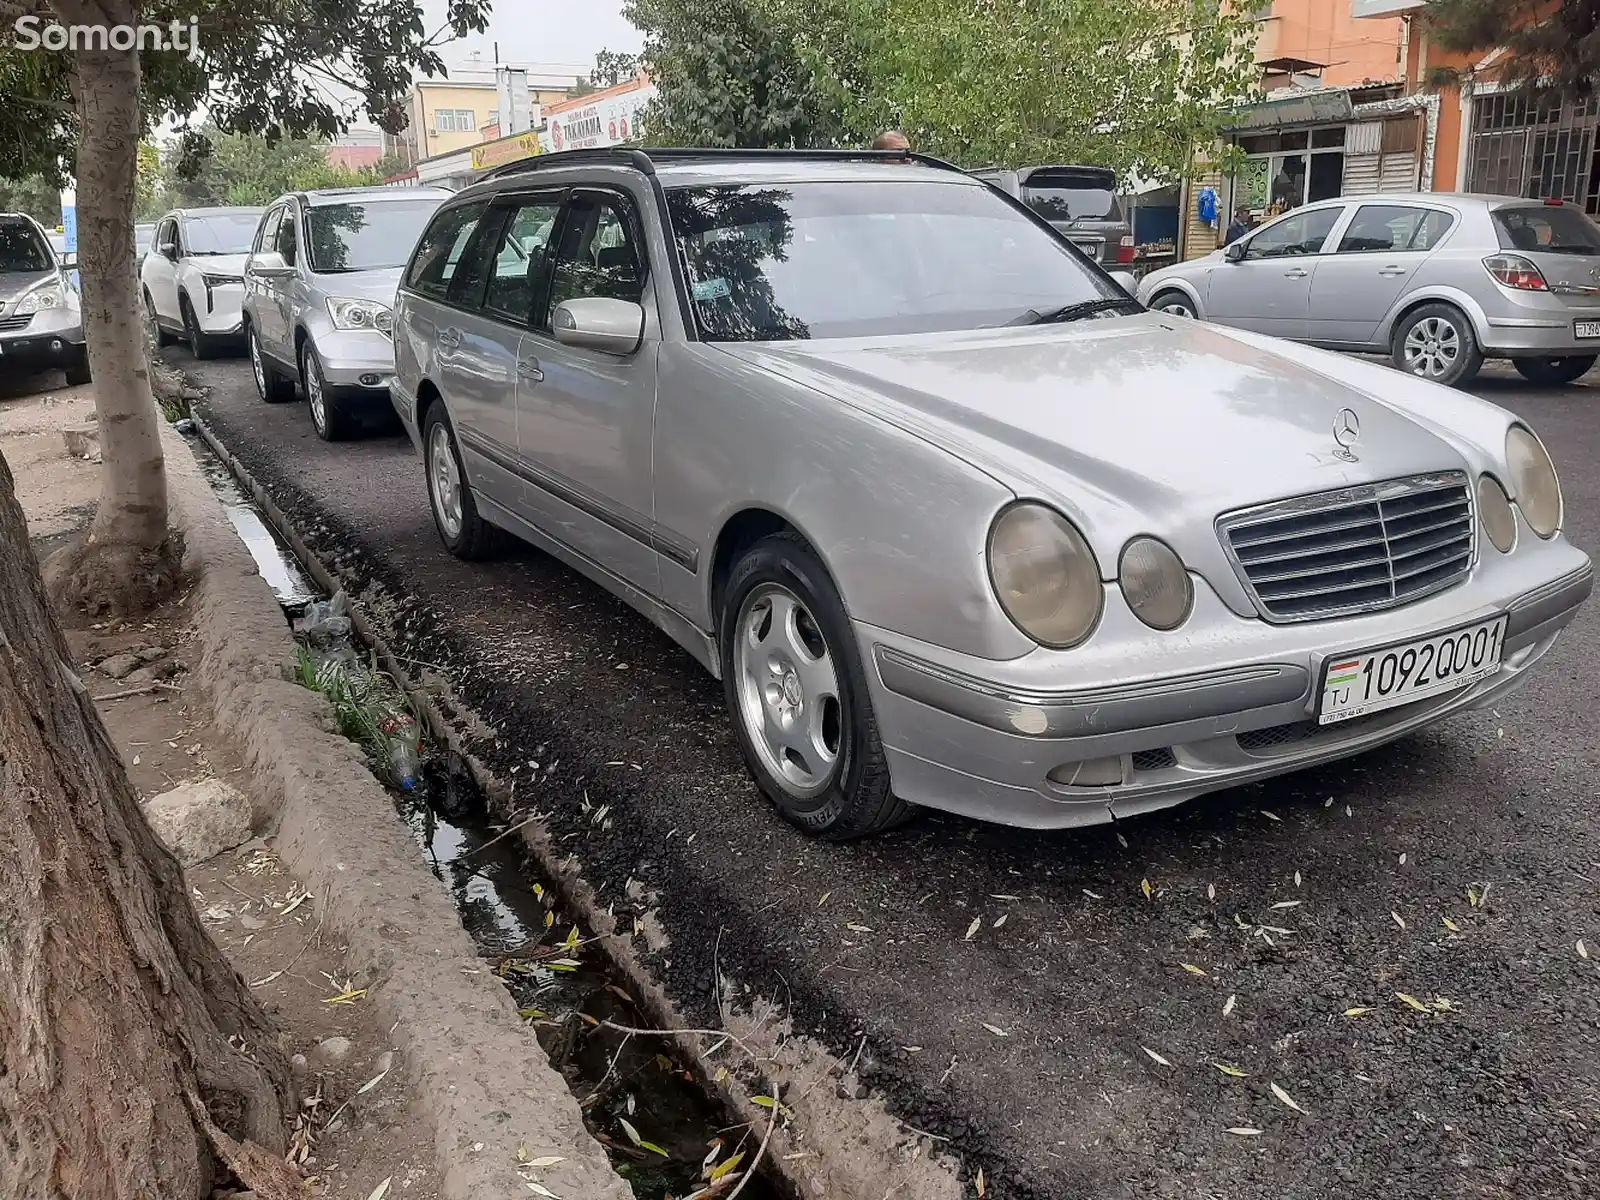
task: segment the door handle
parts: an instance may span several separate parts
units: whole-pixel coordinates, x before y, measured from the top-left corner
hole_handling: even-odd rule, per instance
[[[1286,278],[1304,278],[1308,276],[1308,272],[1303,269],[1297,267],[1289,270],[1284,273]]]
[[[450,327],[438,329],[436,336],[438,342],[441,347],[452,350],[458,348],[461,342],[461,335],[460,331]]]
[[[519,378],[534,383],[543,382],[544,374],[537,360],[531,359],[519,359],[517,365],[517,374]]]
[[[1378,274],[1381,276],[1386,276],[1391,277],[1402,276],[1407,273],[1407,269],[1403,267],[1394,265],[1389,265],[1379,269]]]

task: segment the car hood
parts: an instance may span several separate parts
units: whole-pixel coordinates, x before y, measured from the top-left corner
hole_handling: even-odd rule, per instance
[[[188,258],[188,264],[205,274],[242,278],[247,261],[252,256],[248,253],[233,255],[195,255]]]
[[[4,308],[24,293],[44,281],[51,280],[59,277],[54,269],[40,272],[0,272],[0,309]]]
[[[729,349],[757,366],[872,412],[982,467],[1019,494],[1055,503],[1084,530],[1109,576],[1127,539],[1143,532],[1168,538],[1193,567],[1216,556],[1216,515],[1281,498],[1474,464],[1468,439],[1449,433],[1459,409],[1478,416],[1482,443],[1503,437],[1506,414],[1490,405],[1373,366],[1368,378],[1340,379],[1321,354],[1267,339],[1240,338],[1201,323],[1147,314],[1123,319],[956,335],[752,344]],[[1361,424],[1353,462],[1339,455],[1334,421],[1347,408]],[[1404,398],[1419,390],[1419,404]]]
[[[326,273],[315,276],[320,291],[330,298],[345,298],[373,300],[392,307],[404,269],[398,267],[377,270],[342,273]]]

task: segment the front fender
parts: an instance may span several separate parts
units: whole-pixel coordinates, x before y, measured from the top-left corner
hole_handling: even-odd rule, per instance
[[[1140,285],[1138,299],[1147,306],[1157,293],[1165,291],[1179,291],[1186,295],[1193,306],[1197,317],[1205,319],[1205,308],[1202,293],[1203,289],[1186,277],[1178,275],[1162,278],[1147,277]]]
[[[667,604],[708,630],[717,624],[711,605],[713,549],[727,518],[745,509],[762,509],[780,516],[805,536],[825,563],[853,619],[987,660],[1017,658],[1036,648],[1005,616],[991,592],[985,547],[991,521],[1015,493],[990,475],[927,441],[843,402],[705,343],[666,343],[661,348],[655,443],[656,519],[661,533],[693,543],[699,551],[693,571],[662,561],[662,595]]]

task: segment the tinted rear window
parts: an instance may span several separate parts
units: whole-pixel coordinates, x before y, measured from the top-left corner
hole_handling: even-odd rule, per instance
[[[1600,255],[1600,228],[1581,210],[1568,206],[1541,205],[1495,210],[1492,215],[1500,247],[1509,250],[1591,256]]]
[[[12,220],[0,222],[0,273],[31,273],[51,270],[54,264],[50,250],[31,223]]]
[[[1116,194],[1114,175],[1085,172],[1039,172],[1029,177],[1024,192],[1025,201],[1049,221],[1086,220],[1122,222],[1123,217]]]

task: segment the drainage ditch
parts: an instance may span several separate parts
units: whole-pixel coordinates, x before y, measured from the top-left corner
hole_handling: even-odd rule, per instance
[[[715,1200],[736,1192],[747,1200],[776,1200],[785,1193],[764,1175],[742,1176],[756,1158],[762,1130],[734,1121],[676,1053],[675,1038],[656,1035],[646,1013],[587,932],[565,914],[556,891],[541,879],[514,830],[492,825],[487,800],[464,759],[427,739],[403,689],[378,668],[373,648],[362,645],[350,621],[329,627],[325,618],[339,613],[238,487],[227,465],[198,440],[190,445],[231,521],[296,630],[303,651],[299,682],[328,692],[344,731],[362,745],[431,871],[449,891],[479,954],[510,991],[525,1022],[582,1107],[589,1131],[606,1149],[639,1200]],[[394,739],[383,736],[401,712],[414,723],[415,769],[390,757]],[[332,675],[344,681],[336,692],[326,686]],[[307,637],[307,622],[324,621]]]

